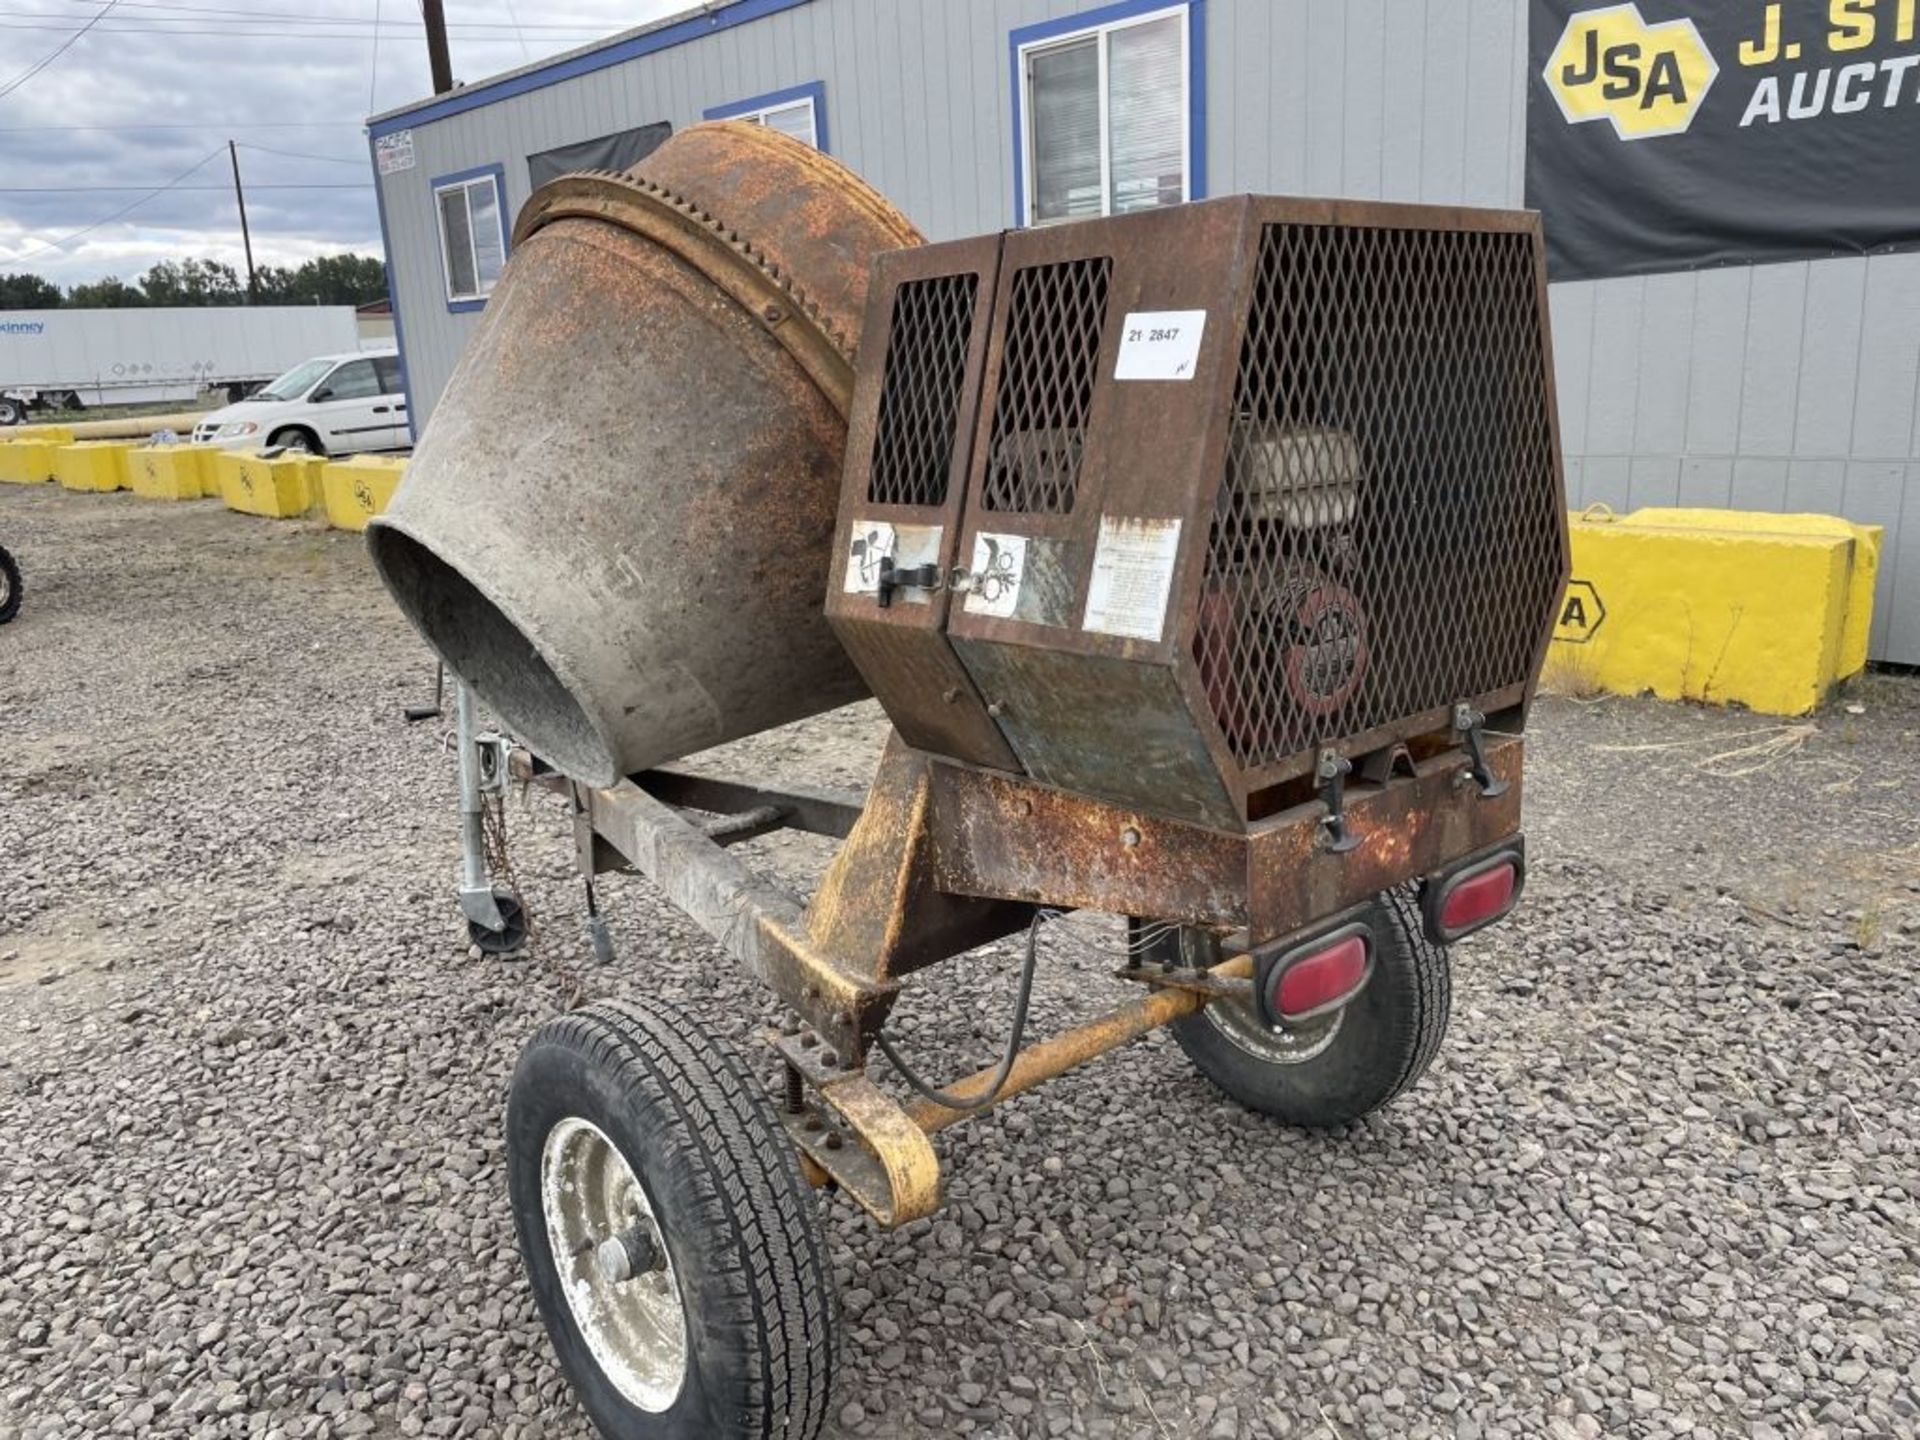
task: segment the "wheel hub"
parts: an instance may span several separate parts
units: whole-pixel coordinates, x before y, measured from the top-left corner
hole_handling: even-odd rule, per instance
[[[1346,1008],[1294,1026],[1269,1026],[1249,1003],[1224,998],[1207,1006],[1200,1013],[1226,1040],[1256,1059],[1272,1064],[1298,1064],[1315,1058],[1327,1049],[1340,1031]],[[1178,941],[1181,964],[1195,968],[1209,968],[1220,960],[1218,937],[1193,927],[1181,930]]]
[[[541,1165],[542,1202],[548,1238],[571,1316],[603,1374],[631,1405],[653,1414],[670,1408],[683,1387],[687,1373],[688,1343],[680,1287],[648,1196],[620,1151],[596,1125],[575,1116],[555,1124],[543,1147]]]

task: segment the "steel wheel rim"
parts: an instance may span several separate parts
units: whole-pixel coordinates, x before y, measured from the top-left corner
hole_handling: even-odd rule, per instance
[[[1315,1059],[1331,1045],[1340,1031],[1346,1012],[1344,1007],[1323,1018],[1295,1027],[1266,1026],[1249,1005],[1229,999],[1210,1004],[1202,1013],[1213,1027],[1233,1045],[1262,1062],[1281,1065],[1301,1064]]]
[[[1222,998],[1206,1006],[1199,1014],[1227,1041],[1260,1062],[1281,1065],[1301,1064],[1317,1058],[1332,1044],[1341,1029],[1347,1006],[1298,1027],[1266,1026],[1252,1005]],[[1181,964],[1194,968],[1209,968],[1220,961],[1219,940],[1208,932],[1190,928],[1181,930],[1179,938]]]
[[[620,1151],[597,1126],[576,1116],[560,1120],[548,1134],[541,1156],[542,1206],[554,1265],[573,1321],[604,1376],[628,1403],[651,1414],[665,1411],[675,1402],[686,1380],[688,1348],[685,1319],[677,1277],[647,1194]],[[619,1281],[608,1278],[596,1262],[596,1250],[610,1238],[637,1225],[650,1232],[661,1259],[660,1268]]]

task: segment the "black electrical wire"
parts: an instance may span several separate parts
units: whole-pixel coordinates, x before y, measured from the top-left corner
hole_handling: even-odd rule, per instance
[[[71,33],[59,46],[15,77],[0,87],[0,99],[11,94],[50,66],[113,11],[120,0],[107,0],[103,7]]]
[[[1028,932],[1026,953],[1016,998],[1012,1023],[1005,1052],[991,1083],[981,1095],[970,1099],[959,1097],[930,1085],[909,1066],[882,1030],[875,1033],[875,1044],[912,1090],[921,1097],[945,1108],[961,1112],[972,1112],[984,1109],[998,1100],[1022,1048],[1032,986],[1036,970],[1038,938],[1045,911],[1035,915]]]

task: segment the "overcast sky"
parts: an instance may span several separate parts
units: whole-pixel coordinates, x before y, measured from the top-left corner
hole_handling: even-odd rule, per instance
[[[0,0],[0,269],[33,271],[64,285],[112,274],[131,280],[159,259],[208,255],[245,268],[225,142],[239,140],[256,262],[284,264],[343,250],[380,253],[364,121],[367,115],[425,96],[431,89],[417,0],[117,0],[86,34],[75,35],[104,9],[101,0]],[[455,77],[469,83],[695,5],[695,0],[445,0]],[[205,160],[176,187],[139,204],[121,219],[108,218]]]

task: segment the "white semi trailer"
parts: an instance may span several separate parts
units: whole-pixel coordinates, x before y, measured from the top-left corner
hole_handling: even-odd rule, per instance
[[[354,309],[347,306],[230,306],[0,311],[0,425],[22,424],[31,410],[191,400],[207,390],[222,390],[233,400],[311,356],[354,350],[358,344]]]

